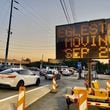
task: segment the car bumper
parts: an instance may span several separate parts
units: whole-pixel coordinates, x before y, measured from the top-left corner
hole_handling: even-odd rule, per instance
[[[0,84],[0,87],[3,88],[11,88],[11,86],[7,84]]]
[[[53,75],[52,77],[48,76],[47,75],[47,79],[53,79]]]
[[[14,81],[14,80],[9,81],[3,80],[0,81],[0,86],[5,87],[16,87],[16,85]]]

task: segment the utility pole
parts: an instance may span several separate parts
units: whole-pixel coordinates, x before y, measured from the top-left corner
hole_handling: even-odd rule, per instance
[[[11,4],[10,15],[9,22],[8,33],[6,46],[5,55],[5,66],[7,66],[8,55],[9,45],[10,38],[11,30],[10,32],[11,28],[11,24],[12,18],[13,4],[13,0],[11,0]]]

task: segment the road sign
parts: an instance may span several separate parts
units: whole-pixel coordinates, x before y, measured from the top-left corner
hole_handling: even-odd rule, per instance
[[[99,19],[101,20],[96,20],[84,22],[77,23],[64,25],[56,26],[56,58],[59,59],[73,59],[86,58],[103,59],[108,59],[109,55],[110,47],[109,48],[110,40],[110,19]]]

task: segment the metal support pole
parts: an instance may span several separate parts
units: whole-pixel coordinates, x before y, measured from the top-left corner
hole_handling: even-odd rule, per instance
[[[40,65],[40,69],[44,68],[43,67],[43,59],[44,55],[42,54],[41,64]]]
[[[11,26],[12,16],[13,4],[13,0],[11,0],[11,4],[10,15],[9,21],[8,34],[6,46],[5,59],[5,66],[7,66],[8,54],[9,47],[9,43],[11,31],[9,30],[11,30]]]
[[[91,61],[93,60],[89,59],[88,60],[88,79],[89,87],[91,87],[91,79],[92,81],[91,76]]]

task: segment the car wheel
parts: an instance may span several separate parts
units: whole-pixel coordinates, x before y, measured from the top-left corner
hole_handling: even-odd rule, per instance
[[[40,81],[39,77],[36,82],[36,86],[39,86],[40,82]]]
[[[45,76],[46,81],[47,79],[47,77]]]
[[[68,110],[70,109],[70,104],[72,103],[69,97],[67,97],[66,100]],[[71,88],[67,88],[66,93],[66,94],[71,95],[72,95],[72,89]]]
[[[24,86],[24,81],[22,80],[20,80],[17,85],[16,88],[18,91],[19,89],[20,86]]]

